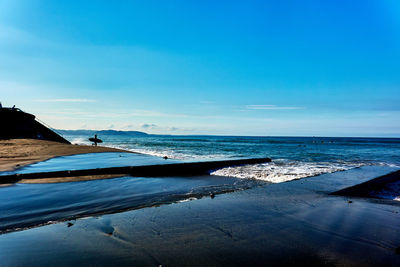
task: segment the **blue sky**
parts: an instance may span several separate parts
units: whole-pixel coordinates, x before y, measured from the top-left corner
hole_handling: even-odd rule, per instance
[[[6,106],[16,105],[56,128],[65,129],[105,129],[138,130],[153,133],[178,134],[363,136],[400,136],[400,1],[369,0],[351,1],[137,1],[39,1],[0,0],[0,101]]]

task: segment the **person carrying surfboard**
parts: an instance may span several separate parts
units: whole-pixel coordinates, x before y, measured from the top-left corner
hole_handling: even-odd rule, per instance
[[[102,140],[97,138],[97,136],[96,134],[94,138],[89,138],[89,141],[93,142],[93,145],[96,146],[97,146],[97,143],[102,143]]]

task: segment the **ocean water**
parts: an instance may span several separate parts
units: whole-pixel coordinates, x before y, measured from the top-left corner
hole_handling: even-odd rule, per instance
[[[144,137],[138,137],[115,135],[98,136],[104,141],[103,145],[132,151],[144,154],[160,157],[166,156],[171,159],[183,161],[199,161],[246,158],[269,157],[273,159],[272,163],[227,168],[215,171],[212,175],[226,176],[247,179],[255,179],[275,183],[283,182],[338,171],[343,171],[362,166],[379,166],[400,167],[400,138],[343,138],[321,137],[255,137],[221,136],[178,136],[152,135]],[[67,139],[76,144],[90,144],[86,136],[66,135]]]
[[[195,177],[153,177],[147,178],[127,176],[113,179],[47,184],[27,184],[19,183],[0,187],[0,234],[56,222],[76,219],[89,216],[100,216],[104,214],[193,200],[204,197],[209,197],[224,193],[263,186],[319,175],[323,178],[333,174],[336,180],[348,180],[346,173],[357,171],[358,175],[351,175],[354,185],[366,179],[363,174],[375,169],[377,173],[385,174],[400,168],[400,139],[352,138],[272,137],[232,137],[210,136],[164,136],[152,135],[144,137],[117,135],[97,136],[104,141],[103,145],[132,151],[137,153],[112,152],[108,153],[94,153],[53,158],[46,161],[23,167],[12,172],[4,172],[0,174],[19,173],[121,166],[164,164],[176,162],[184,162],[265,157],[270,157],[273,162],[267,163],[220,169],[207,175]],[[89,144],[88,136],[67,135],[63,136],[75,144]],[[392,185],[396,190],[379,193],[390,199],[399,199],[398,185]],[[340,171],[351,170],[341,174]],[[168,161],[162,158],[168,156]]]

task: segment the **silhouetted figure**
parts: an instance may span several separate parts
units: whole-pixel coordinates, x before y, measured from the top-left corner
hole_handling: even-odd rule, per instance
[[[96,146],[97,146],[97,143],[102,143],[102,140],[97,138],[97,136],[96,134],[94,138],[89,138],[89,141],[93,142],[93,145]]]

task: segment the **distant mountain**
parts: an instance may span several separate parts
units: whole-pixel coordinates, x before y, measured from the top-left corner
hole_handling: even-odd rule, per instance
[[[68,135],[81,135],[92,136],[96,134],[100,136],[103,135],[114,135],[133,136],[148,136],[148,134],[143,132],[137,131],[127,131],[107,130],[54,130],[58,133]]]

